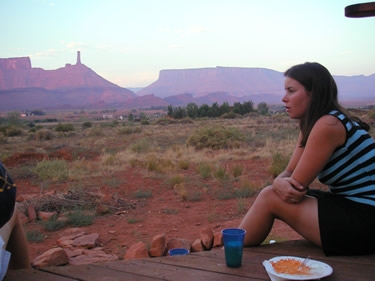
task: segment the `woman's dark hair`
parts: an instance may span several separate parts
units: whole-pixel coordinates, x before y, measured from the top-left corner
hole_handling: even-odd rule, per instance
[[[306,63],[293,66],[284,73],[284,76],[296,80],[303,85],[306,90],[310,93],[310,102],[304,119],[300,119],[300,129],[302,133],[301,147],[305,146],[307,140],[312,128],[318,119],[333,110],[337,110],[341,112],[350,119],[359,123],[365,130],[369,129],[369,125],[363,122],[358,118],[351,117],[347,110],[340,105],[338,101],[338,91],[337,86],[330,72],[321,64],[314,62],[306,62]]]

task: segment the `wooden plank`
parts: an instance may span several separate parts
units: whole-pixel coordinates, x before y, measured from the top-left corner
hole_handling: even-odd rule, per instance
[[[190,254],[186,256],[176,257],[153,258],[149,262],[154,262],[160,264],[167,264],[172,265],[176,267],[180,267],[193,268],[213,272],[218,272],[224,274],[229,274],[232,276],[238,276],[256,279],[267,280],[269,279],[267,274],[262,265],[263,260],[269,256],[261,253],[262,257],[255,258],[255,256],[260,254],[253,252],[249,254],[250,258],[246,259],[244,255],[243,259],[242,266],[238,268],[230,268],[226,266],[225,261],[224,254],[222,250],[213,250],[208,252],[203,252],[195,254]]]
[[[78,278],[78,280],[97,281],[102,281],[106,280],[115,281],[137,281],[141,280],[148,281],[167,280],[154,277],[149,277],[143,274],[143,269],[139,266],[137,271],[130,272],[115,270],[109,268],[103,267],[99,267],[94,264],[88,265],[78,265],[58,267],[52,267],[42,268],[41,270],[55,274],[66,276],[72,278]]]
[[[75,281],[80,280],[75,278],[70,278],[49,273],[33,269],[20,269],[18,270],[9,270],[4,280],[5,281],[21,281],[19,280],[26,281]]]
[[[150,276],[160,279],[167,280],[190,281],[192,280],[197,281],[211,280],[220,281],[234,280],[232,281],[251,280],[269,280],[268,276],[264,275],[264,278],[252,278],[246,277],[240,274],[234,274],[236,269],[231,269],[224,271],[210,271],[203,267],[199,268],[187,266],[176,266],[175,264],[161,263],[157,262],[154,258],[149,258],[151,259],[140,260],[111,262],[106,264],[98,264],[99,267],[104,266],[111,269],[129,273],[137,273],[141,270],[143,275]],[[187,256],[182,257],[176,258],[184,261]]]
[[[263,260],[282,255],[290,255],[304,257],[309,255],[314,259],[325,262],[333,267],[333,274],[323,279],[329,281],[374,280],[375,272],[375,255],[352,257],[348,256],[330,257],[325,256],[322,250],[303,240],[278,243],[244,249],[243,264],[240,268],[228,268],[225,264],[224,251],[220,248],[216,248],[209,251],[189,254],[185,256],[173,256],[135,260],[119,261],[86,265],[41,268],[39,269],[9,271],[5,281],[25,280],[30,281],[76,281],[81,280],[96,281],[145,280],[143,281],[174,280],[184,281],[223,280],[270,280],[262,264]]]

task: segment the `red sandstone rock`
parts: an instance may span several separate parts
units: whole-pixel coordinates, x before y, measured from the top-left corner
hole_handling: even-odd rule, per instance
[[[200,239],[197,239],[192,243],[191,247],[191,251],[194,252],[200,252],[205,250],[201,240]]]
[[[190,252],[191,248],[191,242],[185,239],[175,238],[171,238],[167,243],[167,250],[169,250],[175,248],[184,248],[189,250]]]
[[[124,257],[125,260],[133,259],[137,259],[148,258],[149,256],[146,244],[142,242],[138,242],[130,247],[126,252],[125,256]]]
[[[73,257],[75,257],[83,254],[83,250],[81,249],[74,249],[64,248],[64,249],[67,254],[70,260]]]
[[[42,220],[43,221],[47,221],[52,217],[58,214],[56,213],[58,212],[47,212],[39,211],[38,214],[38,218]]]
[[[212,230],[208,229],[210,228],[205,228],[200,231],[200,238],[204,247],[204,248],[208,250],[212,248],[213,240],[214,236]]]
[[[60,248],[53,248],[45,252],[41,255],[35,258],[32,262],[32,266],[39,268],[41,267],[52,266],[57,266],[64,265],[69,263],[69,259],[64,249],[59,247]]]
[[[82,236],[87,234],[84,232],[75,232],[73,229],[73,233],[65,236],[60,237],[57,241],[59,242],[65,240],[73,240],[81,236]]]
[[[97,233],[91,233],[93,234],[84,235],[79,237],[75,239],[72,245],[75,247],[89,248],[93,248],[98,245],[99,234]]]
[[[73,257],[69,259],[69,264],[74,265],[85,264],[89,264],[101,262],[112,261],[118,260],[120,258],[116,255],[112,254],[106,254],[101,248],[97,248],[97,249],[88,250],[84,250],[83,252],[84,254]]]
[[[152,242],[151,241],[151,246],[149,252],[150,256],[153,257],[159,257],[164,256],[164,255],[166,251],[166,235],[164,234],[161,234],[154,236]]]
[[[35,221],[37,218],[35,207],[34,205],[28,205],[27,209],[28,213],[29,220],[31,221]]]
[[[221,234],[221,232],[217,232],[213,234],[215,235],[214,236],[213,247],[218,247],[223,246],[222,232]]]

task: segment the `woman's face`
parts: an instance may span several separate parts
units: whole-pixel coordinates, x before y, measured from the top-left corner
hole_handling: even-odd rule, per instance
[[[304,119],[311,97],[310,92],[306,91],[305,87],[300,83],[296,80],[289,77],[286,77],[284,82],[285,94],[282,99],[285,104],[286,110],[289,115],[291,119]]]

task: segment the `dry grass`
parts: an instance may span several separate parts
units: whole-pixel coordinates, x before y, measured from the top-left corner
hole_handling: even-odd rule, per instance
[[[69,180],[81,180],[93,174],[102,175],[108,175],[135,165],[144,169],[165,174],[172,174],[181,169],[187,169],[191,166],[197,166],[202,163],[213,166],[224,161],[253,159],[259,157],[272,160],[272,154],[276,151],[282,151],[286,156],[292,152],[297,132],[296,123],[283,116],[257,116],[253,116],[235,120],[227,119],[197,120],[191,123],[182,124],[156,125],[157,123],[145,126],[137,125],[130,125],[120,122],[116,125],[99,123],[93,122],[93,128],[85,129],[80,123],[74,124],[74,133],[65,134],[57,133],[54,126],[47,126],[40,129],[43,134],[54,135],[47,139],[41,138],[31,139],[26,131],[22,136],[8,137],[2,149],[1,160],[5,161],[15,153],[42,153],[51,158],[64,159],[64,155],[54,155],[59,151],[66,149],[71,157],[69,167]],[[199,150],[186,144],[193,134],[207,127],[234,130],[241,133],[241,137],[234,140],[237,144],[229,147],[199,147]],[[100,130],[100,134],[92,134],[92,130]],[[215,141],[220,141],[219,137]]]
[[[206,119],[183,123],[172,123],[161,125],[157,122],[147,125],[135,124],[127,122],[92,122],[92,126],[87,128],[80,122],[69,122],[69,128],[75,128],[68,132],[56,132],[56,125],[41,126],[39,130],[49,137],[29,137],[38,135],[38,131],[32,132],[25,131],[20,135],[8,137],[2,147],[1,160],[12,162],[15,155],[26,153],[44,156],[52,162],[45,161],[44,166],[53,172],[53,161],[61,160],[67,163],[67,175],[59,183],[59,178],[38,178],[37,174],[32,175],[42,191],[48,191],[49,184],[59,184],[67,186],[66,190],[75,191],[90,187],[106,185],[117,187],[123,182],[108,182],[116,174],[133,167],[143,170],[145,177],[156,177],[165,182],[165,187],[173,189],[182,200],[196,201],[201,200],[203,195],[208,193],[220,200],[231,198],[242,198],[264,186],[267,182],[251,182],[251,172],[240,165],[229,167],[225,164],[234,161],[244,161],[261,158],[268,160],[271,166],[274,151],[282,151],[283,155],[291,155],[298,132],[296,123],[285,116],[251,116],[240,119]],[[17,166],[10,166],[11,173],[16,177],[20,175],[22,168],[27,169],[40,165],[40,161],[30,158],[18,162]],[[203,133],[197,137],[208,138],[207,144],[216,143],[213,145],[194,147],[188,144],[191,136]],[[244,202],[238,200],[238,209],[242,211]],[[204,136],[206,128],[210,128],[208,136]],[[207,185],[208,179],[216,183]],[[229,135],[229,140],[223,139]],[[188,177],[181,174],[188,173]]]

